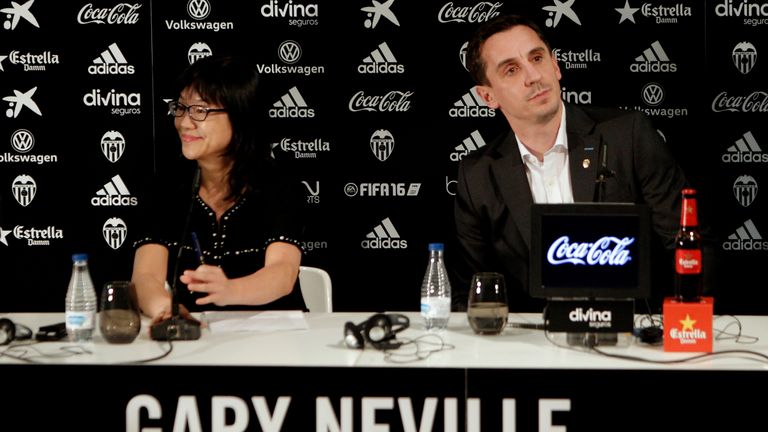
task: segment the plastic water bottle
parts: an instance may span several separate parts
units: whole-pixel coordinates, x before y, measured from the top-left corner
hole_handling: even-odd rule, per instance
[[[73,263],[72,272],[65,301],[65,321],[69,340],[75,342],[90,342],[93,336],[93,332],[96,327],[97,311],[97,298],[95,288],[89,271],[87,254],[72,254]]]
[[[425,322],[425,326],[428,331],[438,331],[446,329],[450,317],[451,309],[451,288],[444,261],[444,245],[441,243],[430,243],[428,248],[429,252],[429,263],[425,273],[421,289],[421,314],[424,318]]]

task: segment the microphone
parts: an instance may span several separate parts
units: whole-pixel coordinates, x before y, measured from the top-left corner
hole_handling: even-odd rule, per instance
[[[601,135],[599,151],[600,168],[599,168],[595,182],[595,187],[593,197],[593,202],[603,202],[605,193],[605,185],[606,179],[614,176],[615,172],[607,168],[607,144],[603,141]]]
[[[191,216],[195,198],[199,190],[201,173],[198,165],[195,171],[192,183],[192,188],[189,208],[187,212],[174,268],[173,279],[171,286],[171,318],[159,322],[151,326],[150,331],[150,336],[152,340],[164,341],[177,340],[196,340],[200,338],[201,334],[199,321],[182,317],[179,312],[179,305],[177,297],[177,285],[179,268],[184,244],[188,233]]]
[[[546,325],[542,323],[530,323],[514,322],[510,322],[509,321],[508,326],[512,328],[528,329],[535,330],[546,330]]]

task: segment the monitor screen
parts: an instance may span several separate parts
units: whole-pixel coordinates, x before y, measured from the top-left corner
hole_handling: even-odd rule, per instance
[[[552,299],[619,299],[648,297],[650,290],[650,218],[647,206],[626,203],[575,203],[571,204],[534,204],[532,208],[532,228],[529,285],[529,292],[532,297]]]

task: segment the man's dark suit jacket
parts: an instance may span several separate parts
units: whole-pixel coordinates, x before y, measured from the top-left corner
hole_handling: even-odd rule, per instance
[[[486,146],[464,157],[459,165],[455,203],[455,225],[460,259],[454,263],[454,309],[465,309],[470,277],[476,271],[497,271],[505,274],[511,311],[541,311],[544,303],[527,295],[531,221],[530,216],[533,200],[525,169],[513,131],[509,131]],[[672,249],[680,220],[681,190],[688,185],[684,174],[647,116],[641,112],[573,105],[565,103],[570,172],[575,202],[592,202],[595,196],[596,179],[601,165],[598,155],[605,148],[607,168],[615,173],[606,180],[602,201],[640,203],[648,205],[651,210],[653,227],[665,249]]]

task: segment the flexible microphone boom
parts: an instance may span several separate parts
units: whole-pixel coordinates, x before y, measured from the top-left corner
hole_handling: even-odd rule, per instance
[[[189,208],[186,214],[186,219],[184,225],[176,259],[171,287],[171,318],[164,320],[153,325],[150,329],[150,335],[151,339],[160,341],[171,340],[196,340],[200,338],[201,334],[199,321],[182,317],[179,311],[179,305],[177,297],[177,284],[179,268],[184,244],[188,233],[194,201],[199,191],[201,173],[198,165],[195,171],[192,183],[192,188]]]

